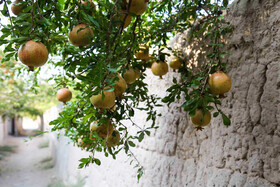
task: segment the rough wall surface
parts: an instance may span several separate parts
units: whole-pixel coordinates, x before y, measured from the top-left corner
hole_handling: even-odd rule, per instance
[[[117,160],[106,158],[100,154],[96,154],[102,161],[102,166],[93,166],[81,171],[77,170],[78,160],[87,154],[70,145],[62,146],[69,140],[63,139],[58,143],[65,154],[57,154],[57,163],[59,168],[63,166],[64,170],[60,170],[60,175],[64,180],[73,182],[76,175],[86,176],[86,186],[106,187],[111,186],[129,187],[133,186],[154,187],[172,186],[177,187],[185,186],[194,187],[267,187],[280,186],[280,96],[279,92],[280,84],[280,2],[276,0],[251,1],[247,0],[240,0],[235,2],[227,13],[227,17],[231,22],[235,29],[232,35],[228,40],[228,49],[233,53],[228,60],[228,73],[231,77],[233,83],[232,90],[222,102],[222,110],[231,117],[232,125],[228,127],[223,126],[221,118],[214,118],[209,126],[202,131],[195,131],[186,113],[178,109],[182,101],[172,104],[169,108],[165,106],[158,110],[164,115],[156,121],[160,128],[155,132],[151,133],[151,137],[146,137],[143,142],[134,149],[134,153],[145,169],[145,174],[138,184],[136,177],[136,170],[129,165],[129,161],[124,154],[118,155]],[[163,96],[167,95],[163,90],[172,85],[172,78],[175,76],[179,77],[178,73],[170,72],[161,80],[151,74],[148,69],[146,81],[149,85],[150,92]],[[187,57],[187,45],[185,33],[174,38],[173,44],[181,47]],[[145,117],[137,111],[135,119],[140,125],[145,123]]]

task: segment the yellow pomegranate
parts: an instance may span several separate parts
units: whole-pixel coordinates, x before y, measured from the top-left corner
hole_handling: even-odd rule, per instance
[[[128,71],[127,69],[123,76],[127,84],[132,84],[136,81],[137,77],[137,74],[133,68],[129,68]]]
[[[139,47],[139,50],[135,52],[135,55],[137,59],[142,60],[148,60],[150,59],[149,52],[149,47],[146,45],[141,44]]]
[[[123,29],[124,29],[129,26],[132,20],[132,16],[128,14],[129,15],[125,16],[127,15],[122,13],[120,17],[120,20],[124,22]]]
[[[197,109],[194,116],[191,117],[191,120],[193,124],[199,127],[201,127],[205,126],[209,124],[211,120],[211,114],[208,110],[207,112],[204,116],[203,113],[203,111],[201,109]]]
[[[160,76],[161,79],[163,75],[167,74],[168,70],[168,65],[167,63],[162,61],[157,61],[159,62],[154,62],[151,67],[152,73],[157,76]]]
[[[111,133],[112,135],[114,129],[112,124],[113,123],[109,122],[106,124],[102,124],[98,126],[97,123],[98,122],[93,122],[90,126],[90,131],[93,132],[97,132],[98,135],[102,138],[106,138],[110,136],[111,136]]]
[[[125,80],[122,78],[120,74],[118,74],[118,76],[119,80],[117,81],[115,86],[114,87],[115,96],[118,97],[119,97],[124,93],[127,88],[127,84]]]
[[[93,37],[94,36],[93,33],[92,29],[85,24],[80,24],[76,26],[75,26],[72,31],[70,31],[69,35],[69,39],[73,45],[80,47],[86,46],[90,44]]]
[[[146,11],[147,7],[147,5],[146,0],[133,0],[131,1],[131,5],[129,11],[129,12],[133,13],[137,15],[141,15],[142,14]],[[129,0],[126,0],[128,5],[129,1]]]
[[[118,145],[118,144],[120,140],[120,133],[116,130],[114,129],[111,135],[108,137],[106,142],[108,147],[113,147],[117,145]]]
[[[222,95],[230,90],[232,85],[231,80],[231,78],[226,74],[222,71],[218,71],[213,74],[209,75],[209,81],[208,81],[210,89],[212,93]]]
[[[176,57],[174,58],[170,61],[169,66],[173,69],[179,69],[182,63],[182,60],[180,58]]]
[[[114,92],[109,92],[103,91],[104,97],[102,100],[102,93],[101,93],[97,95],[93,95],[90,99],[91,103],[96,107],[102,109],[111,109],[115,104],[115,97],[116,97]]]

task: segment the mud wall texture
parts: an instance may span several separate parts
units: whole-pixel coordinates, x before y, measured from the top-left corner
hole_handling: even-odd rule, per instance
[[[165,106],[158,110],[164,115],[158,119],[157,123],[160,128],[144,139],[133,151],[138,160],[144,166],[145,174],[137,184],[136,171],[129,164],[129,160],[122,152],[116,160],[102,156],[102,154],[96,154],[102,161],[102,166],[91,166],[84,170],[77,170],[78,160],[88,154],[69,144],[67,139],[61,139],[57,144],[64,153],[57,154],[57,167],[65,169],[59,171],[59,175],[66,181],[75,182],[75,176],[85,176],[86,186],[106,187],[111,186],[129,187],[134,186],[153,187],[180,187],[184,186],[193,187],[269,187],[280,186],[280,78],[280,2],[276,0],[264,0],[260,1],[240,0],[233,3],[227,13],[227,18],[234,27],[234,33],[227,39],[228,49],[232,54],[228,60],[228,73],[231,77],[233,85],[231,90],[222,101],[222,110],[230,116],[232,123],[231,127],[225,127],[219,117],[212,120],[210,125],[202,131],[196,131],[191,123],[187,114],[179,108],[183,101],[178,101],[169,107]],[[171,86],[173,77],[179,77],[179,74],[171,71],[162,79],[153,76],[148,69],[146,81],[149,85],[149,91],[163,97],[167,94],[164,90]],[[186,59],[193,60],[187,40],[186,32],[177,36],[170,45],[180,47],[184,53]],[[139,110],[136,114],[135,121],[140,124],[145,124],[145,116]]]

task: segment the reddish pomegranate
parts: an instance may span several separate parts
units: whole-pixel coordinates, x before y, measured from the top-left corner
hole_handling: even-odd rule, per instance
[[[85,24],[80,24],[76,26],[75,26],[72,31],[70,31],[69,35],[69,39],[73,45],[78,46],[76,47],[81,47],[86,46],[90,44],[94,35],[92,29]]]
[[[40,42],[36,42],[32,40],[31,40],[26,43],[26,44],[21,46],[18,51],[18,56],[21,62],[29,67],[30,70],[34,70],[34,67],[39,67],[43,65],[47,62],[48,58],[48,51],[44,44]]]
[[[65,88],[60,88],[62,89],[58,90],[57,95],[57,99],[65,104],[66,104],[66,102],[71,100],[72,96],[72,93],[69,89]]]
[[[9,70],[8,69],[4,69],[3,72],[3,73],[7,74],[5,73],[9,73]]]

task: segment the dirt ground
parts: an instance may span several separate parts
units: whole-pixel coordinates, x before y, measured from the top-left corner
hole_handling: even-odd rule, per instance
[[[36,137],[31,140],[27,137],[11,137],[6,138],[4,145],[8,145],[13,147],[15,151],[14,153],[9,153],[0,160],[0,187],[46,187],[55,180],[56,180],[56,176],[52,157],[51,156],[51,151],[48,145],[48,139],[46,135],[40,137]]]

